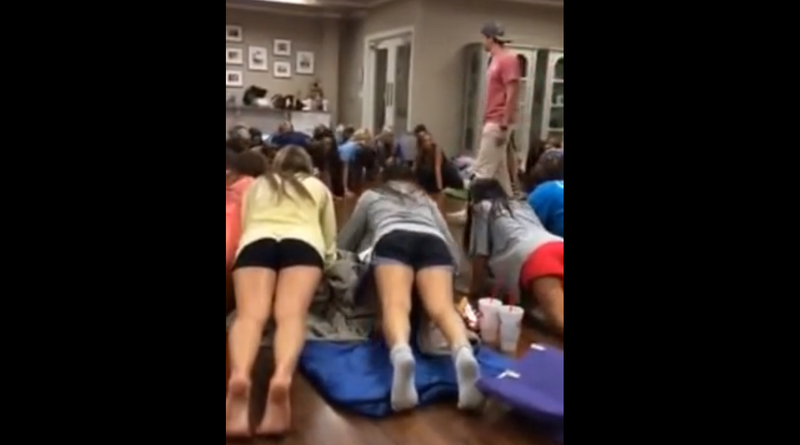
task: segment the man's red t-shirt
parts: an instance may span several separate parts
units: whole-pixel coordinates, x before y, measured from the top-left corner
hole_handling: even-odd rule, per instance
[[[506,116],[506,89],[508,85],[519,81],[520,76],[519,63],[515,55],[508,51],[503,51],[498,54],[493,56],[488,69],[488,76],[486,110],[484,121],[488,123],[504,124],[505,123],[512,124],[514,116]]]

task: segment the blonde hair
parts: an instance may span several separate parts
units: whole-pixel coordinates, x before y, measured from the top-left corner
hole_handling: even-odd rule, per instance
[[[275,156],[271,167],[265,174],[265,178],[271,189],[278,192],[278,201],[285,196],[289,196],[286,190],[286,184],[288,183],[298,195],[305,199],[313,200],[313,196],[301,181],[300,177],[313,175],[313,165],[310,155],[302,148],[298,146],[290,145],[280,149]]]
[[[366,128],[360,128],[354,132],[350,139],[351,141],[364,144],[370,142],[372,138],[370,130]]]

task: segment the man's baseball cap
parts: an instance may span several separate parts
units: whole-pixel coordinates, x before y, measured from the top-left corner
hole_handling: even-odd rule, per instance
[[[495,22],[491,22],[484,25],[481,29],[481,34],[488,38],[494,39],[496,41],[500,43],[509,43],[512,41],[505,38],[505,31],[501,25]]]

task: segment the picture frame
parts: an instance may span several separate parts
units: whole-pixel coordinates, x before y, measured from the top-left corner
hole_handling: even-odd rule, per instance
[[[263,47],[255,46],[248,46],[248,69],[252,71],[268,71],[268,55],[267,48]]]
[[[244,60],[243,49],[239,48],[226,47],[226,65],[244,65]]]
[[[314,52],[308,51],[299,51],[296,53],[295,68],[295,73],[305,75],[313,75],[315,70],[315,56]]]
[[[243,72],[240,70],[226,70],[226,88],[236,88],[243,87],[244,82],[243,79]]]
[[[226,42],[243,42],[243,27],[236,25],[226,25]]]
[[[292,43],[290,40],[282,39],[275,39],[273,43],[273,56],[291,56],[291,49]]]
[[[287,61],[275,61],[273,65],[273,76],[276,78],[291,78],[291,63]]]

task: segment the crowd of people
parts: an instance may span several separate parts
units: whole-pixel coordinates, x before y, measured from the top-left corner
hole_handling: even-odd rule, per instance
[[[418,403],[414,382],[414,359],[410,349],[412,292],[414,288],[431,320],[439,327],[452,348],[460,389],[459,408],[475,409],[483,400],[474,385],[480,376],[464,323],[453,303],[455,277],[464,266],[458,263],[463,249],[471,260],[473,296],[480,296],[492,279],[517,297],[538,303],[556,330],[563,333],[563,149],[553,146],[530,152],[528,173],[515,178],[532,190],[528,202],[510,197],[497,179],[478,179],[471,184],[464,241],[454,240],[436,197],[448,186],[466,186],[424,125],[416,127],[414,135],[393,136],[387,130],[373,137],[365,130],[318,128],[313,135],[298,134],[285,122],[272,137],[265,138],[256,129],[233,128],[226,144],[226,202],[239,210],[238,238],[227,245],[238,313],[229,333],[232,370],[226,406],[226,432],[232,436],[249,435],[250,377],[264,330],[271,317],[275,322],[275,371],[271,379],[266,415],[256,431],[260,434],[282,434],[290,425],[289,390],[304,340],[306,313],[326,268],[335,258],[337,250],[370,251],[371,268],[382,315],[381,326],[395,369],[391,402],[396,412],[411,409]],[[352,214],[344,226],[337,229],[334,199],[354,196],[359,195]],[[367,181],[379,184],[375,189],[363,189]]]
[[[503,289],[517,301],[538,306],[553,330],[563,336],[564,317],[563,176],[564,151],[557,139],[534,143],[523,164],[509,147],[517,104],[518,60],[503,49],[505,38],[501,27],[491,23],[482,29],[486,50],[492,54],[485,125],[472,172],[466,179],[423,124],[407,134],[395,134],[387,127],[374,136],[369,129],[317,127],[311,135],[296,132],[288,121],[280,125],[276,132],[265,137],[259,130],[240,126],[230,129],[226,147],[226,204],[241,211],[228,221],[227,262],[232,275],[237,313],[228,335],[231,369],[226,400],[226,435],[233,438],[250,435],[251,374],[265,328],[271,318],[275,323],[274,341],[275,370],[270,380],[266,413],[254,432],[260,435],[281,435],[291,426],[291,411],[289,391],[304,343],[307,311],[326,270],[340,250],[364,253],[382,314],[380,324],[394,370],[390,398],[394,411],[414,409],[419,399],[415,383],[415,360],[411,348],[412,291],[450,346],[458,384],[458,408],[470,411],[481,406],[482,396],[476,387],[480,372],[463,319],[454,306],[454,280],[466,265],[459,264],[464,252],[471,262],[471,297],[484,297],[488,282]],[[441,210],[444,189],[468,189],[465,211],[446,217]],[[343,227],[337,228],[334,199],[357,198],[354,211]],[[458,243],[448,228],[447,219],[464,220],[464,238]],[[527,201],[518,191],[530,191]]]

